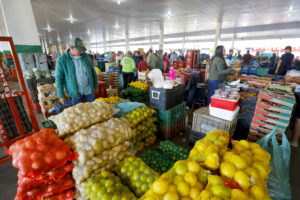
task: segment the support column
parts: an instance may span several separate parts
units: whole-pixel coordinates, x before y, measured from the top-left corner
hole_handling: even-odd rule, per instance
[[[153,48],[152,43],[152,38],[150,34],[150,49],[152,49]]]
[[[221,33],[222,21],[218,21],[216,32],[215,42],[214,49],[216,49],[216,47],[217,47],[220,40]]]
[[[233,33],[233,36],[231,49],[234,49],[234,44],[237,37],[237,34],[235,33]]]
[[[159,43],[159,50],[162,50],[163,52],[164,38],[164,26],[162,22],[160,25],[160,36],[159,40],[160,38]]]
[[[182,51],[183,55],[185,52],[185,39],[187,38],[183,37],[183,41],[182,45],[183,44]]]
[[[129,32],[127,28],[126,27],[125,34],[125,51],[128,52],[129,50]]]
[[[103,32],[103,49],[105,54],[107,51],[107,47],[106,34],[104,29]],[[97,41],[96,39],[96,46],[98,42]],[[97,37],[96,36],[96,38],[97,38]]]
[[[42,53],[41,42],[40,43],[39,35],[30,0],[21,0],[23,1],[15,0],[0,0],[2,12],[4,20],[7,33],[8,36],[12,36],[15,46],[17,53]]]

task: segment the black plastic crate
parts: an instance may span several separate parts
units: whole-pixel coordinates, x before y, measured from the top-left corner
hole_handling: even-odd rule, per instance
[[[34,91],[33,90],[29,91],[30,93],[30,97],[32,101],[32,102],[37,103],[39,102],[38,95],[38,91]]]
[[[25,79],[26,88],[31,91],[37,91],[37,84],[41,84],[42,85],[47,84],[51,84],[55,83],[55,78],[53,77],[48,77],[50,78],[34,79]]]
[[[178,86],[171,89],[155,88],[151,86],[149,91],[150,101],[150,105],[151,107],[156,109],[167,110],[183,102],[184,98],[184,92],[185,86],[182,84],[178,85]]]
[[[192,130],[190,131],[189,140],[189,145],[194,146],[195,143],[199,140],[205,137],[206,135],[206,134],[198,132]]]
[[[3,123],[5,129],[9,138],[13,138],[16,137],[20,135],[14,118],[8,102],[6,99],[1,99],[0,102],[0,116]],[[32,125],[28,117],[23,105],[22,101],[22,97],[18,96],[19,97],[14,97],[14,101],[16,105],[21,122],[24,129],[24,132],[27,133],[31,132],[32,128]]]

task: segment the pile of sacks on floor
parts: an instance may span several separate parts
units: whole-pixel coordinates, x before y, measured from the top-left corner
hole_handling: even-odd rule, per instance
[[[12,162],[13,166],[19,169],[18,176],[18,185],[17,194],[14,200],[55,200],[60,199],[69,200],[73,200],[74,196],[74,191],[73,191],[75,184],[71,174],[74,165],[70,162],[77,158],[77,154],[73,153],[67,144],[57,136],[54,129],[42,129],[42,130],[16,142],[5,152],[12,156]]]

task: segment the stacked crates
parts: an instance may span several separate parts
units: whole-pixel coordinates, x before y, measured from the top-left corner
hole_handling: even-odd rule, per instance
[[[285,132],[289,124],[292,113],[295,103],[295,98],[293,95],[289,95],[281,93],[276,93],[268,91],[263,90],[259,93],[258,98],[259,98],[256,104],[256,107],[250,129],[250,132],[248,136],[248,140],[255,141],[261,138],[270,133],[273,129],[277,128],[280,132]],[[281,138],[277,136],[277,139],[280,143]]]

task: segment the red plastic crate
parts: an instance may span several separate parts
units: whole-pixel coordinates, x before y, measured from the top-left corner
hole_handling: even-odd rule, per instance
[[[185,62],[183,61],[178,61],[179,68],[185,68]]]
[[[181,81],[183,84],[187,84],[189,81],[192,75],[192,73],[183,73],[180,75]]]
[[[173,67],[176,69],[180,68],[179,65],[179,61],[173,61]]]
[[[217,98],[211,97],[211,106],[217,108],[226,109],[224,110],[234,111],[236,108],[238,104],[238,100],[234,101],[221,99]]]
[[[96,98],[100,98],[101,97],[106,98],[107,96],[106,87],[106,83],[101,81],[98,81],[99,89],[99,91],[97,95],[96,94]]]

